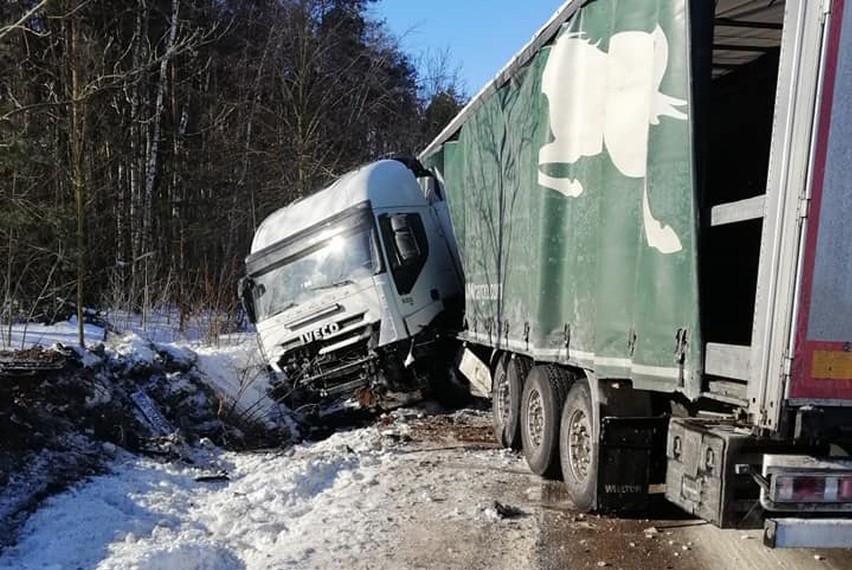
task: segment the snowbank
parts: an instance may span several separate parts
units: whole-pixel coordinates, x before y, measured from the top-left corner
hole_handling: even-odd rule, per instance
[[[283,421],[280,406],[267,396],[269,384],[265,366],[254,333],[235,333],[218,336],[215,344],[203,341],[203,332],[198,326],[182,333],[177,329],[177,316],[169,313],[155,313],[143,322],[140,316],[126,313],[115,313],[108,316],[110,331],[127,330],[125,334],[107,333],[105,328],[91,324],[84,325],[87,347],[95,347],[104,343],[106,353],[114,358],[123,360],[129,367],[144,368],[165,358],[187,365],[195,364],[210,386],[222,399],[223,407],[250,420],[271,423]],[[47,347],[58,345],[72,347],[87,366],[98,366],[102,360],[91,351],[76,348],[78,337],[76,320],[73,316],[70,320],[49,325],[33,323],[0,324],[0,349],[20,350],[36,346]]]
[[[0,323],[0,349],[16,350],[30,348],[34,346],[48,347],[58,343],[68,346],[76,345],[78,341],[78,330],[76,318],[72,318],[66,321],[48,325],[36,323],[18,323],[11,325],[4,323]],[[97,344],[104,341],[105,336],[105,328],[92,324],[84,323],[84,335],[87,345]]]
[[[424,516],[432,525],[474,525],[488,530],[493,525],[512,524],[529,526],[532,541],[534,524],[529,518],[506,522],[490,514],[483,474],[518,467],[519,458],[500,450],[470,450],[464,460],[472,470],[441,462],[440,452],[425,456],[405,444],[409,427],[399,416],[393,426],[370,427],[335,434],[320,443],[299,445],[285,452],[211,455],[205,468],[161,464],[152,460],[124,458],[113,472],[56,498],[31,518],[19,543],[0,559],[0,569],[70,568],[129,569],[181,569],[349,568],[376,567],[384,556],[423,556],[404,551]],[[195,480],[197,474],[227,471],[231,481],[204,483]]]
[[[196,345],[192,348],[197,357],[196,366],[214,390],[225,397],[238,412],[260,421],[278,423],[281,419],[281,407],[268,396],[269,385],[266,364],[262,356],[254,333],[222,337],[219,346]]]
[[[86,349],[32,349],[2,355],[0,382],[0,548],[13,541],[22,521],[47,497],[92,474],[102,472],[117,448],[175,458],[192,459],[194,443],[205,438],[232,449],[284,444],[292,439],[293,430],[289,422],[278,422],[287,412],[266,398],[260,381],[247,390],[245,367],[250,366],[253,342],[234,340],[221,354],[209,347],[200,358],[188,345],[154,343],[133,333]],[[67,323],[46,327],[43,339],[62,340]]]

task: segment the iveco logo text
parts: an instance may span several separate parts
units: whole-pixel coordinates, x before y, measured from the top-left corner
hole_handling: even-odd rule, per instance
[[[328,324],[313,330],[300,334],[301,339],[304,344],[308,344],[317,340],[330,336],[339,331],[340,327],[337,323],[330,323]]]

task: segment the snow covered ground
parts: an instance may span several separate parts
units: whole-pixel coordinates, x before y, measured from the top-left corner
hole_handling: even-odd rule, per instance
[[[18,323],[11,325],[4,323],[0,323],[0,349],[18,350],[36,346],[47,347],[57,343],[69,346],[76,344],[78,340],[78,330],[76,318],[71,318],[70,320],[48,325],[37,323]],[[88,345],[104,341],[105,336],[103,327],[90,324],[84,324],[84,337]]]
[[[495,493],[483,479],[483,473],[520,469],[519,459],[506,451],[473,447],[464,451],[465,465],[458,464],[458,444],[447,446],[456,462],[442,462],[442,451],[409,442],[415,412],[397,412],[384,421],[393,423],[337,433],[322,442],[300,445],[283,452],[237,454],[208,451],[201,466],[184,466],[124,455],[116,461],[112,471],[48,501],[28,522],[17,545],[0,556],[1,569],[72,568],[126,569],[353,568],[390,567],[391,560],[406,568],[427,562],[429,567],[439,567],[441,559],[458,562],[460,552],[473,546],[457,539],[467,537],[478,542],[501,526],[515,526],[523,539],[499,549],[499,567],[525,568],[536,538],[534,521],[528,517],[503,520],[494,507]],[[453,530],[445,544],[434,543],[427,531],[438,525]],[[227,472],[228,481],[197,481],[195,477]]]
[[[241,411],[254,419],[262,420],[273,420],[277,417],[277,405],[268,398],[269,380],[266,374],[266,364],[262,357],[256,337],[252,332],[221,337],[217,345],[194,343],[192,349],[196,356],[196,366],[205,376],[210,386],[218,393],[223,395]],[[171,345],[178,347],[182,345]]]
[[[522,563],[535,543],[535,523],[528,515],[505,520],[493,506],[496,499],[506,500],[495,488],[508,486],[503,478],[487,486],[481,481],[484,473],[514,471],[524,478],[531,478],[515,455],[496,449],[490,441],[489,416],[481,412],[459,412],[459,425],[476,424],[474,444],[462,442],[450,433],[425,432],[416,426],[433,418],[422,411],[399,410],[372,426],[333,434],[324,441],[261,453],[231,453],[206,444],[191,451],[192,463],[133,455],[118,449],[106,471],[44,501],[19,531],[14,545],[0,552],[0,568],[164,568],[212,569],[291,567],[301,568],[376,567],[394,559],[401,567],[415,567],[430,559],[458,567],[458,560],[482,561],[476,545],[489,543],[493,524],[516,528],[520,537],[494,545],[492,567],[530,567]],[[101,367],[105,359],[118,360],[120,368],[146,370],[163,358],[192,363],[210,387],[233,400],[244,413],[263,415],[276,407],[266,399],[266,379],[253,335],[224,335],[216,345],[180,342],[161,336],[157,342],[131,333],[108,338],[103,351],[86,352],[81,359],[86,366]],[[45,327],[39,324],[24,336],[17,325],[12,331],[23,345],[74,344],[76,328],[72,322]],[[104,331],[89,325],[90,346],[97,344]],[[443,539],[423,527],[448,529]],[[97,382],[109,383],[111,379],[99,376]],[[205,474],[213,480],[196,480]]]
[[[200,345],[206,342],[213,343],[239,335],[220,335],[221,330],[230,326],[221,316],[211,314],[195,314],[188,316],[181,329],[180,315],[176,308],[167,307],[145,315],[124,311],[115,310],[102,313],[86,309],[88,313],[98,322],[109,323],[110,333],[120,337],[130,333],[154,342],[163,343],[178,342],[184,344]],[[69,346],[78,343],[78,332],[76,316],[72,316],[67,320],[48,325],[35,322],[31,323],[0,323],[0,350],[7,349],[11,350],[22,349],[37,345],[46,347],[58,342]],[[84,321],[84,336],[87,346],[107,340],[106,327]]]
[[[0,441],[9,444],[29,433],[32,444],[48,441],[19,474],[0,475],[0,511],[29,514],[27,509],[2,507],[36,495],[26,490],[35,461],[63,457],[60,472],[76,465],[86,452],[107,456],[107,469],[40,503],[18,531],[13,545],[0,551],[0,569],[156,569],[219,570],[282,568],[426,568],[539,569],[611,567],[692,569],[715,568],[852,568],[852,551],[770,551],[760,546],[760,531],[723,531],[689,518],[670,506],[654,513],[656,520],[599,518],[578,513],[565,496],[564,484],[532,476],[518,454],[497,448],[492,439],[489,413],[472,409],[448,413],[429,403],[382,416],[373,425],[335,433],[323,441],[238,454],[221,450],[207,440],[168,459],[128,454],[108,441],[100,444],[95,430],[79,430],[80,445],[62,447],[63,433],[49,438],[14,414],[34,410],[36,395],[44,400],[42,417],[68,407],[45,396],[67,397],[64,391],[90,384],[93,394],[76,394],[86,408],[96,409],[123,385],[140,386],[168,401],[172,394],[185,403],[203,395],[192,384],[199,378],[247,414],[266,414],[276,407],[266,399],[263,367],[251,334],[222,337],[214,347],[162,338],[155,342],[134,333],[110,339],[104,348],[82,355],[83,370],[39,391],[18,392],[10,412],[0,409],[0,419],[24,431]],[[72,345],[76,329],[71,322],[36,329],[43,345],[58,341]],[[7,446],[2,452],[13,457],[17,448]],[[179,371],[165,373],[164,360]],[[160,375],[155,387],[147,376]],[[97,326],[87,330],[97,339]]]
[[[602,518],[576,512],[565,497],[562,484],[532,476],[518,455],[489,445],[489,420],[486,412],[465,410],[450,415],[419,410],[399,410],[368,427],[337,433],[322,442],[301,444],[286,450],[233,454],[210,448],[197,449],[194,465],[164,462],[121,454],[114,462],[111,473],[93,479],[47,501],[28,521],[16,545],[0,554],[0,570],[56,569],[225,570],[281,568],[318,569],[402,569],[413,568],[506,570],[579,568],[674,569],[681,570],[762,568],[840,570],[852,567],[851,551],[769,550],[760,545],[760,531],[720,530],[672,510],[657,513],[657,520]]]

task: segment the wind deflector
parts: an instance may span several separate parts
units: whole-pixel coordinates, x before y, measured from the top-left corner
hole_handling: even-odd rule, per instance
[[[248,275],[256,275],[275,267],[295,255],[329,238],[328,231],[352,229],[363,227],[373,227],[371,203],[366,200],[352,208],[329,217],[322,222],[268,246],[261,250],[250,255],[246,259],[246,271]]]

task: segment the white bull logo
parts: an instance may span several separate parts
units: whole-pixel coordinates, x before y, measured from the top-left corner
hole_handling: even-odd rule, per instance
[[[581,34],[564,34],[551,49],[542,79],[542,89],[548,100],[551,132],[556,139],[540,148],[539,166],[547,164],[573,164],[581,158],[601,154],[605,143],[613,164],[624,176],[643,179],[643,225],[648,244],[666,255],[682,250],[681,241],[673,229],[657,220],[650,211],[646,176],[650,125],[658,125],[660,116],[667,116],[679,120],[687,120],[687,115],[674,107],[686,105],[686,101],[662,94],[659,90],[668,65],[668,40],[659,26],[651,33],[633,31],[617,33],[610,40],[608,53],[601,50]],[[560,178],[548,175],[540,169],[538,176],[539,184],[559,192],[568,197],[579,197],[584,191],[582,182],[575,178]],[[565,69],[571,69],[570,77],[563,74]]]

